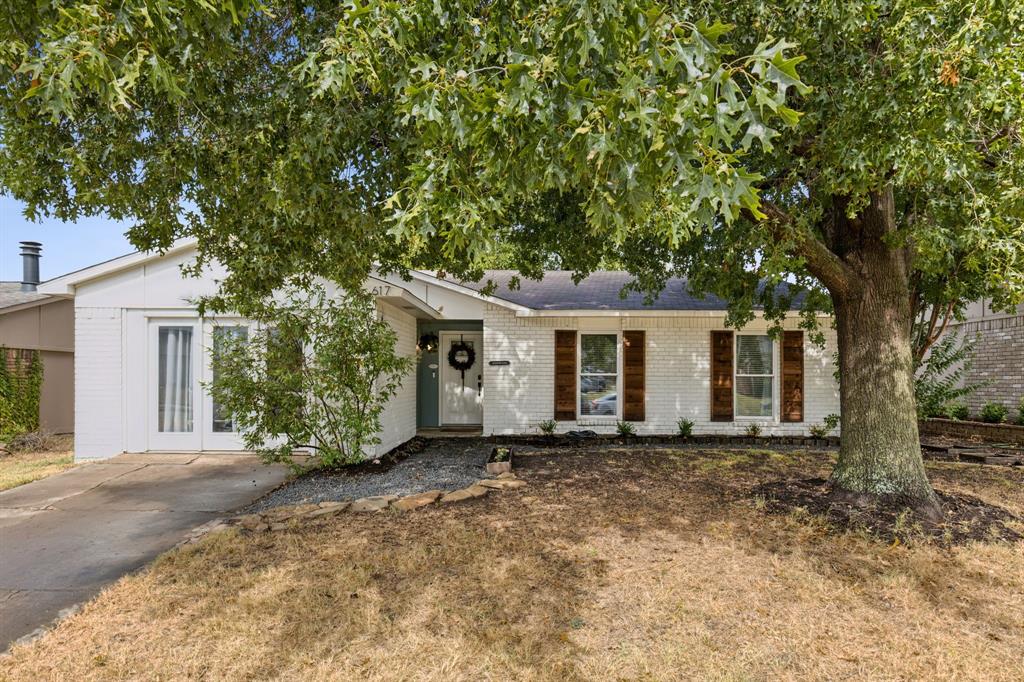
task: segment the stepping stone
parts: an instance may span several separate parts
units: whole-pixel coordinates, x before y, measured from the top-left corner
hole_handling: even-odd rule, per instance
[[[527,485],[526,482],[518,479],[485,479],[478,481],[477,485],[488,488],[500,490],[512,489],[522,487]]]
[[[372,496],[358,499],[350,504],[349,510],[353,512],[373,512],[382,510],[388,507],[391,502],[398,499],[398,495],[385,495],[381,496]]]
[[[517,477],[515,473],[511,472],[504,472],[495,477],[498,479],[516,479]]]
[[[487,494],[488,488],[475,484],[466,488],[454,491],[440,498],[440,502],[443,503],[457,502],[473,498],[481,497]]]
[[[401,511],[407,511],[432,504],[444,493],[440,490],[432,490],[423,493],[406,496],[391,503],[392,507]]]

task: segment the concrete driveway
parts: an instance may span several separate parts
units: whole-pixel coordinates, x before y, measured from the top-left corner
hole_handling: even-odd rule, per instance
[[[284,466],[265,466],[251,455],[130,454],[95,463],[85,464],[58,475],[0,493],[0,651],[6,650],[12,642],[53,621],[62,610],[89,599],[119,577],[141,567],[188,536],[191,529],[253,501],[286,480],[288,473]]]

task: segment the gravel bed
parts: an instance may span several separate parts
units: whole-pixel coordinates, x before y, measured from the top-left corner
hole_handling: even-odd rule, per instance
[[[394,494],[402,496],[434,489],[453,490],[466,487],[480,479],[489,477],[484,466],[493,445],[477,438],[432,439],[423,450],[389,467],[382,464],[380,473],[368,469],[363,465],[358,473],[314,471],[301,475],[258,500],[240,513],[256,513],[278,506],[341,500],[352,500],[368,496]]]

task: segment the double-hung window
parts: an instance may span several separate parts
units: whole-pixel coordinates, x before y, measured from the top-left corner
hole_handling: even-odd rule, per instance
[[[618,417],[618,356],[619,350],[618,335],[614,333],[581,333],[580,338],[580,365],[579,384],[580,416],[595,416]]]
[[[774,345],[771,338],[766,335],[735,334],[735,413],[737,417],[773,417],[774,371]]]

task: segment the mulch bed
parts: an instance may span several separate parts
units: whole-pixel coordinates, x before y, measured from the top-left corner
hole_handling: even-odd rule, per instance
[[[1016,541],[1024,539],[1021,534],[1007,525],[1014,522],[1024,524],[1024,520],[1003,508],[966,495],[953,494],[936,491],[945,519],[939,523],[930,522],[909,508],[905,502],[897,498],[881,496],[864,503],[854,504],[836,499],[830,483],[824,478],[776,481],[757,486],[750,491],[754,497],[765,499],[767,513],[780,514],[804,512],[824,519],[832,526],[840,530],[862,531],[883,539],[903,542],[928,539],[947,545],[960,545],[975,541]]]

